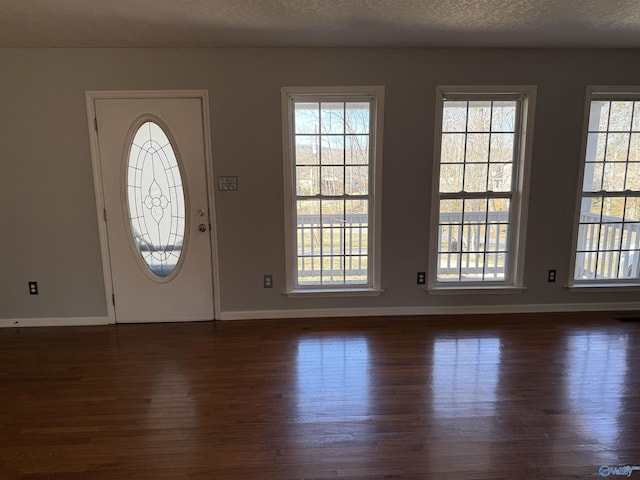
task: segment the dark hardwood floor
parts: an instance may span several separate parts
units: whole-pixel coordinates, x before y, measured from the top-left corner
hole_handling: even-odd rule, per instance
[[[628,313],[535,314],[499,316],[379,318],[261,321],[0,330],[0,479],[208,479],[577,479],[602,478],[600,472],[619,479],[613,467],[640,466],[640,322],[621,322],[615,318],[638,316]],[[631,476],[640,478],[640,471],[630,470]]]

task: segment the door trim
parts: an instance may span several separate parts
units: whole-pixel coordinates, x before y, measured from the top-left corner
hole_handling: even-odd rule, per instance
[[[116,323],[115,308],[112,300],[113,296],[113,282],[105,216],[105,206],[99,150],[99,141],[97,127],[95,101],[101,99],[135,99],[192,98],[199,99],[202,107],[205,166],[208,195],[208,205],[212,224],[211,233],[212,274],[214,309],[214,320],[220,318],[220,296],[217,222],[215,204],[215,195],[211,138],[211,129],[208,90],[157,90],[152,91],[85,91],[90,147],[99,235],[108,323],[112,324]]]

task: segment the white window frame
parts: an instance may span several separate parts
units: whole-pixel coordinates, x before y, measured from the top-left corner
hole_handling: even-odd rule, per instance
[[[384,97],[384,86],[349,86],[347,87],[282,87],[281,94],[284,169],[285,247],[286,285],[284,293],[290,296],[337,296],[380,295],[383,291],[381,285],[381,252],[382,160]],[[299,285],[297,279],[297,237],[296,226],[297,222],[296,201],[294,113],[293,106],[295,102],[326,102],[335,101],[339,102],[360,101],[371,101],[370,120],[369,169],[368,234],[368,282],[364,284],[320,285]]]
[[[586,90],[581,151],[580,167],[576,192],[576,199],[571,257],[569,268],[569,277],[568,286],[570,291],[585,291],[583,289],[604,288],[610,291],[636,291],[640,285],[640,278],[613,278],[591,279],[575,279],[575,273],[578,249],[581,209],[584,192],[583,188],[587,153],[587,144],[589,129],[591,102],[595,100],[612,101],[621,100],[640,101],[640,86],[594,85],[588,85]],[[630,193],[636,194],[640,192],[635,190],[608,192],[602,191],[602,193],[614,193],[609,197],[618,196],[626,197]]]
[[[524,258],[527,222],[530,175],[537,87],[533,85],[490,85],[475,86],[445,85],[436,87],[436,106],[434,148],[433,190],[429,250],[429,268],[427,290],[429,294],[463,293],[521,293],[524,289]],[[463,100],[486,100],[517,99],[520,103],[520,113],[516,123],[516,132],[514,152],[514,169],[512,175],[508,244],[509,260],[504,280],[492,281],[485,280],[467,281],[437,281],[437,264],[440,198],[440,172],[443,112],[444,102],[447,97]]]

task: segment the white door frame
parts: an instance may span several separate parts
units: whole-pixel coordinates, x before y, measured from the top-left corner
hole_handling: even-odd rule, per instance
[[[178,98],[195,98],[201,100],[203,119],[203,134],[204,142],[206,178],[208,187],[208,203],[212,225],[211,234],[212,263],[214,312],[214,319],[220,318],[220,296],[217,223],[214,197],[215,193],[211,141],[211,131],[208,90],[161,90],[159,91],[86,91],[86,97],[87,115],[96,204],[100,245],[105,291],[105,298],[107,309],[107,316],[110,324],[116,323],[115,308],[113,301],[113,293],[111,267],[105,213],[105,205],[101,170],[96,116],[95,101],[99,99],[149,99]]]

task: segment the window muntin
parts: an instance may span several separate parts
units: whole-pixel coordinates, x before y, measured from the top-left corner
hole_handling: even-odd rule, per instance
[[[531,99],[536,89],[524,86],[518,91],[505,92],[498,89],[470,89],[463,93],[459,88],[439,87],[439,118],[435,189],[436,194],[434,218],[435,230],[433,264],[430,273],[430,285],[434,288],[440,287],[505,285],[520,286],[522,280],[517,271],[520,261],[518,254],[522,248],[523,214],[525,178],[525,160],[530,147],[525,144],[526,126],[532,123]]]
[[[640,94],[627,94],[616,92],[600,93],[592,91],[589,97],[589,106],[581,192],[579,206],[577,240],[575,246],[574,283],[640,283]]]
[[[376,92],[294,94],[287,88],[288,128],[287,137],[290,152],[285,160],[290,178],[289,208],[289,247],[288,290],[318,289],[331,290],[377,288],[376,254],[375,215],[376,172],[378,96]]]

